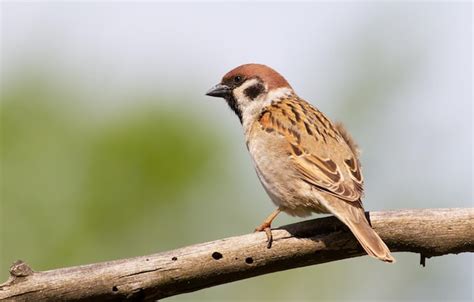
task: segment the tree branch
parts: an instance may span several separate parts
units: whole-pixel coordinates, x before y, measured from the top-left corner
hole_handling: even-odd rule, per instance
[[[347,228],[334,217],[327,217],[289,225],[273,230],[274,242],[271,249],[266,248],[265,233],[257,233],[223,239],[190,246],[171,251],[145,256],[41,272],[35,272],[21,261],[15,263],[10,269],[10,279],[5,283],[0,285],[0,299],[20,301],[76,300],[136,300],[150,301],[238,280],[282,270],[334,261],[364,255],[365,253]],[[366,213],[372,225],[393,252],[409,252],[420,253],[422,264],[428,257],[474,251],[474,208],[467,209],[418,209]]]

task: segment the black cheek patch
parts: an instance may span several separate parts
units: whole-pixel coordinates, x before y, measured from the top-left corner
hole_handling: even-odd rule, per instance
[[[249,87],[244,90],[244,95],[248,98],[252,100],[254,99],[264,92],[265,89],[263,85],[259,83]]]

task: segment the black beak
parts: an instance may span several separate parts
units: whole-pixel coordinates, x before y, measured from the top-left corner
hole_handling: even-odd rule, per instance
[[[220,84],[218,84],[216,85],[208,91],[207,90],[206,95],[216,97],[223,97],[223,98],[227,96],[231,93],[231,88],[226,85]]]

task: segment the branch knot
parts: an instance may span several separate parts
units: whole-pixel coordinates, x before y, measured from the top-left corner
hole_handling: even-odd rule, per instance
[[[34,272],[26,263],[21,260],[17,260],[11,266],[9,271],[11,276],[15,278],[22,277],[26,277],[33,274]]]

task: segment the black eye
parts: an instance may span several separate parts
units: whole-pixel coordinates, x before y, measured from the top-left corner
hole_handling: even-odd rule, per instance
[[[235,76],[233,80],[235,84],[236,83],[237,84],[241,82],[242,81],[242,77],[240,76]]]

